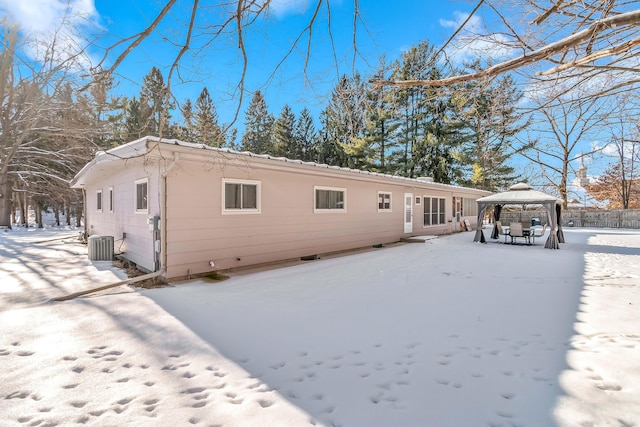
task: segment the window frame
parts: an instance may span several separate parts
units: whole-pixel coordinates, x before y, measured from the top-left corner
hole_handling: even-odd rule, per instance
[[[377,204],[378,208],[377,211],[385,213],[392,212],[392,198],[393,200],[392,192],[386,191],[378,191],[377,195],[378,199]],[[388,208],[384,208],[384,200],[383,198],[381,203],[381,196],[385,195],[389,196],[388,199]],[[383,207],[381,209],[380,205],[382,203]]]
[[[113,186],[109,186],[107,191],[108,191],[109,198],[108,199],[108,212],[113,213],[114,209],[114,190]]]
[[[313,205],[314,213],[347,213],[347,188],[338,187],[318,186],[314,186],[313,193]],[[342,202],[343,205],[342,208],[317,208],[317,191],[326,191],[341,192],[343,193]]]
[[[446,197],[422,196],[424,200],[423,207],[424,205],[423,214],[423,227],[429,227],[447,225],[446,210]],[[428,225],[426,219],[428,219]]]
[[[221,197],[221,211],[223,215],[261,214],[261,181],[226,178],[222,178]],[[256,187],[256,208],[226,208],[226,184],[236,184],[241,186],[241,195],[242,193],[242,186],[249,185]],[[242,195],[241,197],[241,203],[242,201]]]
[[[146,178],[142,178],[134,181],[134,212],[137,214],[149,214],[149,180],[147,176]],[[146,206],[144,209],[138,208],[138,186],[142,184],[146,184]]]
[[[96,211],[99,212],[103,212],[103,191],[102,189],[98,189],[97,191],[96,189]]]

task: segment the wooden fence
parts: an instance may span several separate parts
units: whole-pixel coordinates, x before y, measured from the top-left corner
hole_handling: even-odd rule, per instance
[[[640,229],[640,210],[567,210],[562,212],[562,221],[563,227],[584,227],[607,228],[621,228]],[[547,215],[545,210],[538,210],[534,211],[502,211],[500,219],[505,225],[511,222],[529,222],[533,219],[538,219],[543,224],[547,223]]]

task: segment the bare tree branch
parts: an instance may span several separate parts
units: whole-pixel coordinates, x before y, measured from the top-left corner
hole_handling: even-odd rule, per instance
[[[583,30],[552,43],[546,45],[538,49],[515,58],[499,63],[480,71],[441,79],[429,80],[385,81],[379,81],[371,82],[377,87],[384,86],[403,87],[426,86],[445,86],[497,75],[537,62],[547,59],[556,54],[562,53],[583,43],[590,40],[596,35],[608,30],[623,26],[635,27],[640,25],[640,10],[615,15],[594,21],[590,26]],[[628,50],[637,45],[633,43],[625,50],[620,46],[621,52]],[[581,65],[589,60],[583,62],[580,58],[575,65]]]

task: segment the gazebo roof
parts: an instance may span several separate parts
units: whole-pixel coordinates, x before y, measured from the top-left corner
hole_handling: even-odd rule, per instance
[[[525,183],[519,183],[510,187],[508,191],[491,195],[477,199],[477,203],[486,204],[542,204],[552,202],[561,203],[561,201],[555,197],[535,190],[529,185]]]

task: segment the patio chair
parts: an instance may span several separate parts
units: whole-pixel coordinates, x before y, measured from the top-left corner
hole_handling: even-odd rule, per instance
[[[530,236],[533,242],[534,244],[535,242],[535,238],[544,236],[545,232],[546,232],[547,224],[544,224],[542,228],[531,228]]]
[[[504,235],[505,239],[505,242],[503,243],[507,243],[507,240],[508,232],[504,232],[506,231],[503,229],[501,221],[497,221],[495,222],[499,237],[500,235]]]
[[[526,236],[525,234],[521,223],[517,222],[512,222],[510,225],[510,230],[509,235],[511,238],[511,244],[514,244],[514,242],[517,242],[517,238],[521,237],[522,238],[528,243],[530,244],[528,233]]]

